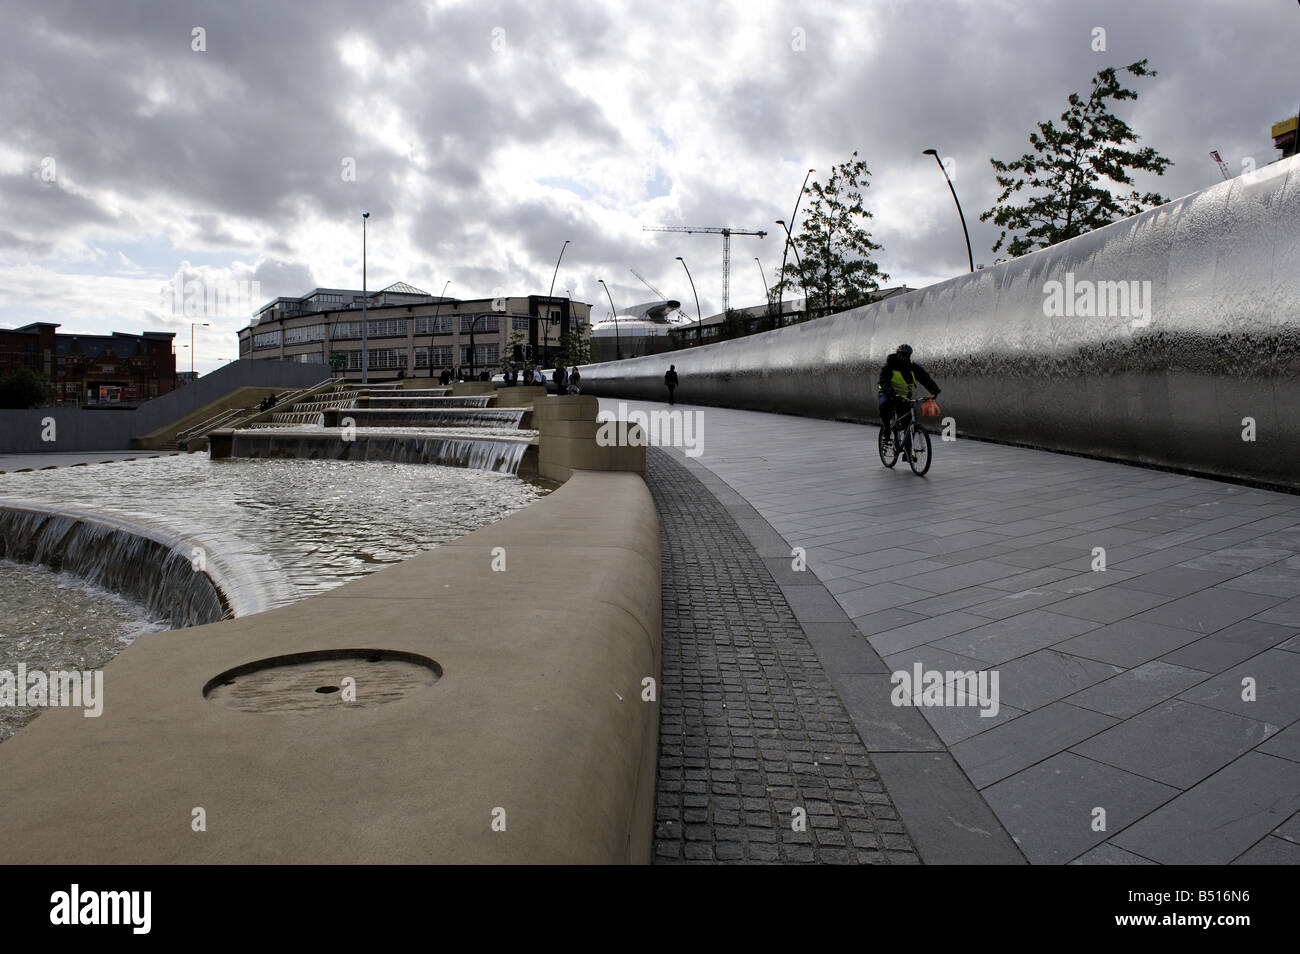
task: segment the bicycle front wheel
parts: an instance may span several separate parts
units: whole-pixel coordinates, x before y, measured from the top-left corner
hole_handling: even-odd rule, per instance
[[[888,468],[894,468],[898,458],[898,452],[888,428],[881,426],[878,439],[878,449],[881,461]]]
[[[909,436],[911,451],[908,456],[910,467],[917,476],[923,476],[928,472],[931,462],[931,447],[930,434],[918,425],[914,425]]]

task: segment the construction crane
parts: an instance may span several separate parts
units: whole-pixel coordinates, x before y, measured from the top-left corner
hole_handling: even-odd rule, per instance
[[[1218,165],[1224,179],[1228,180],[1232,178],[1228,168],[1220,156],[1219,151],[1215,150],[1210,152],[1210,156]]]
[[[766,235],[766,231],[760,230],[748,230],[725,227],[643,227],[643,231],[666,231],[692,233],[704,233],[721,234],[723,238],[723,313],[725,314],[729,309],[730,236],[734,235],[757,235],[760,239]]]
[[[677,300],[671,299],[634,268],[629,268],[629,271],[645,286],[660,299],[666,302],[672,302]],[[680,315],[681,313],[680,306],[677,310]]]

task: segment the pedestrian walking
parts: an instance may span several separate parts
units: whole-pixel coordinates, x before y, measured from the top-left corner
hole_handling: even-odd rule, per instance
[[[568,392],[572,394],[580,394],[581,376],[577,366],[573,366],[570,371],[568,377]]]
[[[665,374],[664,382],[668,390],[670,406],[675,403],[674,396],[675,389],[678,385],[678,376],[675,370],[675,365],[670,365],[670,369]]]

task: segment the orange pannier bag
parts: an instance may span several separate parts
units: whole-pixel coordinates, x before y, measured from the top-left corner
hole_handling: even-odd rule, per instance
[[[938,417],[941,413],[940,408],[934,398],[928,398],[924,400],[920,409],[920,414],[925,417]]]

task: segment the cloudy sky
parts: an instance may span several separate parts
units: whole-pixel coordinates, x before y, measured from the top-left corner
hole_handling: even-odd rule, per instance
[[[643,225],[697,225],[769,230],[769,236],[732,238],[732,304],[763,302],[758,256],[770,282],[781,264],[778,218],[788,218],[807,169],[828,170],[857,150],[872,170],[866,197],[882,270],[915,288],[966,269],[965,247],[950,194],[926,147],[948,158],[979,263],[992,263],[996,228],[977,219],[997,194],[988,158],[1018,158],[1036,121],[1057,118],[1098,69],[1147,57],[1159,76],[1132,81],[1141,98],[1119,110],[1140,136],[1176,163],[1165,176],[1138,182],[1173,199],[1221,180],[1208,152],[1218,148],[1232,171],[1276,158],[1268,128],[1299,105],[1300,5],[1293,0],[753,0],[651,4],[608,0],[372,2],[7,0],[0,50],[0,327],[49,320],[82,332],[172,330],[187,345],[192,320],[164,291],[181,278],[249,290],[198,331],[197,368],[206,372],[236,354],[235,333],[263,301],[320,286],[361,287],[361,210],[369,209],[369,287],[401,281],[458,297],[546,293],[561,245],[570,239],[556,285],[605,315],[604,277],[620,310],[652,296],[628,270],[635,267],[671,297],[692,301],[677,255],[690,263],[706,315],[721,307],[721,240],[718,236],[643,232]]]

